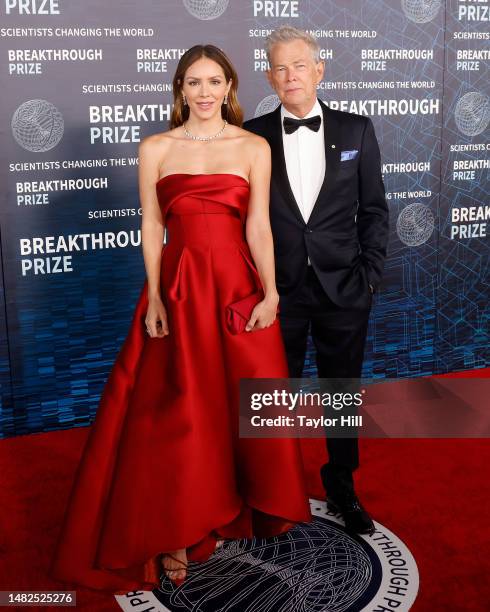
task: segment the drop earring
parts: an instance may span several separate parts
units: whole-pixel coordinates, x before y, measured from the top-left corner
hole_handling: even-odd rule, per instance
[[[223,103],[225,105],[229,104],[228,103],[228,94],[225,94],[224,100]]]
[[[187,101],[185,95],[186,94],[182,94],[183,101],[183,105],[185,106],[187,105]]]

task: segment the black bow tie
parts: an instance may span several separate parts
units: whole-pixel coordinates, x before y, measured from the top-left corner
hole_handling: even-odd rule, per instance
[[[285,133],[288,134],[294,133],[300,126],[305,126],[312,130],[316,132],[319,130],[321,123],[321,119],[320,115],[316,115],[305,119],[296,119],[289,117],[284,117],[283,122]]]

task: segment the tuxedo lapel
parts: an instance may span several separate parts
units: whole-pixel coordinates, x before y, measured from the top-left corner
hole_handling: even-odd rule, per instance
[[[334,183],[340,161],[340,128],[335,113],[331,112],[326,104],[319,100],[323,113],[323,131],[325,147],[325,173],[323,182],[309,218],[310,222],[321,206]],[[280,105],[273,113],[271,124],[270,141],[272,156],[272,175],[277,187],[296,218],[304,225],[305,222],[293,193],[287,173],[283,143]]]
[[[317,198],[310,214],[309,222],[311,222],[315,214],[317,214],[322,204],[325,200],[328,192],[332,187],[336,178],[340,161],[340,151],[341,147],[340,136],[340,127],[337,119],[334,113],[330,110],[326,104],[319,100],[323,113],[323,124],[325,148],[325,172],[324,179]]]
[[[305,223],[299,207],[294,196],[287,173],[283,143],[281,119],[281,104],[273,113],[270,137],[270,142],[272,158],[272,176],[278,190],[281,194],[295,216],[301,223]]]

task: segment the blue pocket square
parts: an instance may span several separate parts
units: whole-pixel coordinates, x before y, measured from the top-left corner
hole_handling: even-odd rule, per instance
[[[356,155],[357,157],[358,150],[347,150],[341,152],[341,162],[350,160],[355,159]]]

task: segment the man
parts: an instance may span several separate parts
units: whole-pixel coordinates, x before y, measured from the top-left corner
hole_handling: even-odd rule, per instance
[[[266,75],[282,104],[274,111],[244,123],[245,128],[266,138],[272,149],[272,169],[270,212],[275,249],[277,286],[280,296],[280,318],[291,378],[302,377],[309,329],[315,346],[318,377],[323,378],[360,378],[372,296],[380,282],[388,237],[388,210],[381,173],[380,153],[371,119],[364,116],[333,110],[317,99],[317,85],[323,78],[324,64],[319,58],[319,44],[308,33],[290,26],[283,26],[269,35],[266,46],[270,68]],[[357,432],[350,438],[327,438],[329,461],[320,470],[330,510],[341,512],[348,530],[358,533],[373,533],[375,524],[360,502],[354,490],[353,473],[359,464]]]

